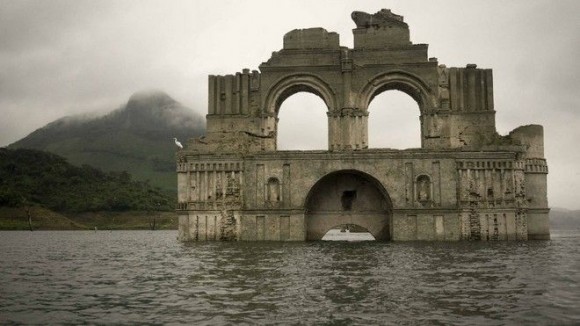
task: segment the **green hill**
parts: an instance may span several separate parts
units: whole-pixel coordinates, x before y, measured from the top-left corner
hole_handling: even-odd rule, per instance
[[[75,213],[101,211],[143,211],[160,210],[169,211],[175,207],[175,199],[159,188],[142,181],[132,181],[130,175],[126,172],[105,172],[86,165],[79,167],[71,165],[63,158],[54,154],[35,150],[20,149],[12,150],[0,147],[0,207],[26,207],[33,206],[45,208],[60,213]]]
[[[170,193],[176,193],[175,154],[176,147],[173,142],[173,137],[183,140],[205,133],[205,122],[202,116],[180,104],[164,93],[155,91],[135,93],[126,104],[104,116],[93,118],[78,116],[66,117],[55,121],[35,131],[26,137],[12,144],[8,148],[24,148],[41,150],[58,154],[76,166],[89,165],[107,171],[127,171],[137,180],[144,181],[148,180],[152,185],[157,186]]]
[[[32,228],[36,230],[67,230],[88,229],[88,227],[68,218],[62,214],[60,214],[42,207],[31,207],[27,209],[20,207],[0,207],[0,230],[28,230],[30,227],[28,219],[28,215],[30,215]]]
[[[177,230],[177,218],[174,212],[138,211],[113,212],[109,211],[89,212],[71,214],[66,214],[58,213],[42,207],[0,207],[0,230],[29,230],[31,225],[34,230],[96,230],[139,230],[148,230],[152,229]],[[30,225],[28,217],[30,215]]]

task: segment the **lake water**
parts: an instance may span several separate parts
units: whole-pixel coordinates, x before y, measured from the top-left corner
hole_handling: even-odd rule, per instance
[[[277,243],[263,242],[215,242],[184,244],[176,241],[177,231],[70,231],[0,232],[0,324],[159,324],[232,325],[245,324],[368,325],[372,324],[495,325],[580,325],[580,231],[553,231],[552,241],[502,242],[416,243],[338,242]]]

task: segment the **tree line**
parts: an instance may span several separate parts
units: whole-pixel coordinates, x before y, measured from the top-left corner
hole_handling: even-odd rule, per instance
[[[0,206],[21,207],[32,205],[41,206],[59,212],[118,211],[141,210],[158,210],[165,211],[174,209],[175,199],[169,194],[156,187],[150,185],[148,181],[133,181],[130,174],[126,171],[118,172],[105,172],[88,165],[76,166],[68,163],[64,158],[54,154],[37,150],[0,148]]]

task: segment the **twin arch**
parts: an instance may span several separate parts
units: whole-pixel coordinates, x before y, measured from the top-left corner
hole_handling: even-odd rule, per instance
[[[308,74],[302,73],[288,75],[281,78],[270,88],[263,104],[267,114],[277,116],[281,105],[287,98],[299,92],[309,92],[321,98],[326,105],[329,112],[340,110],[340,102],[344,108],[348,108],[347,99],[339,96],[340,92],[336,92],[330,84],[320,77],[314,74]],[[374,97],[387,90],[398,90],[407,94],[415,100],[419,106],[421,113],[428,108],[436,105],[433,100],[432,92],[429,86],[419,77],[411,73],[397,70],[379,74],[369,80],[356,94],[352,102],[356,108],[367,111],[370,103]]]
[[[270,88],[263,107],[265,107],[268,114],[273,114],[277,116],[281,105],[287,98],[299,92],[308,92],[318,96],[324,101],[329,110],[333,110],[338,107],[338,102],[337,95],[327,83],[318,76],[310,74],[294,74],[283,77]]]

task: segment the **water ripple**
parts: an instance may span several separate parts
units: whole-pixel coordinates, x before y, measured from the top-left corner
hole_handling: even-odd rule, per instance
[[[552,241],[533,242],[391,243],[362,242],[264,243],[231,243],[227,242],[182,244],[176,241],[174,232],[121,231],[107,232],[0,232],[0,324],[196,324],[203,325],[306,324],[328,325],[409,324],[457,325],[554,324],[580,324],[580,233],[575,231],[555,233]]]

